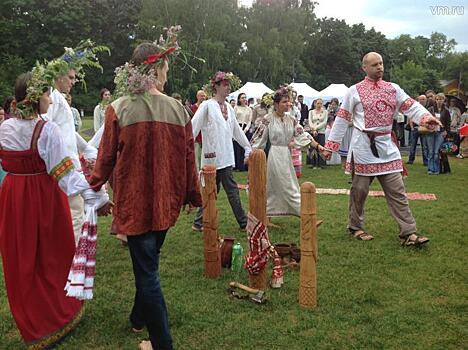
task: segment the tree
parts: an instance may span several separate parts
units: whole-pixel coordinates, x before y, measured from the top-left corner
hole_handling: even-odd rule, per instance
[[[393,81],[401,86],[405,90],[407,94],[414,97],[418,95],[424,91],[427,87],[424,80],[426,73],[425,69],[420,65],[412,61],[408,61],[404,63],[403,62],[402,66],[395,67],[393,75]]]

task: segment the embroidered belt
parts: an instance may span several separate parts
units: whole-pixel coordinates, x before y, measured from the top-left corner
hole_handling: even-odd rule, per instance
[[[390,135],[391,133],[391,131],[387,132],[376,132],[372,131],[362,130],[356,127],[355,128],[364,133],[369,137],[370,143],[370,148],[372,153],[376,158],[380,158],[377,147],[376,148],[375,137],[379,136]]]

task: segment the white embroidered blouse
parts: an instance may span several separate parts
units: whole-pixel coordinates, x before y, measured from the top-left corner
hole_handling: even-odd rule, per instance
[[[106,203],[109,199],[107,193],[103,190],[96,192],[91,189],[83,174],[75,169],[62,135],[58,126],[52,122],[47,122],[43,128],[37,144],[39,156],[44,160],[48,174],[58,181],[58,185],[67,196],[73,196],[81,193],[86,205],[100,207]],[[15,118],[11,118],[2,123],[0,127],[0,145],[4,150],[15,151],[29,150],[34,129],[39,119],[31,120],[24,120]]]
[[[201,166],[208,164],[214,164],[218,170],[235,165],[233,145],[232,140],[236,140],[245,151],[245,157],[247,158],[252,150],[249,141],[237,122],[232,106],[228,102],[223,102],[227,110],[227,119],[224,118],[219,103],[213,99],[209,99],[201,104],[192,119],[193,135],[195,139],[201,130],[202,136],[202,153]]]
[[[381,80],[375,81],[367,77],[362,81],[350,87],[337,114],[327,142],[324,147],[331,151],[338,152],[341,142],[351,120],[354,124],[354,128],[349,149],[346,165],[346,172],[366,176],[374,176],[397,172],[401,172],[403,168],[400,152],[396,144],[392,142],[391,135],[393,120],[398,112],[405,114],[417,124],[424,124],[426,119],[431,115],[423,106],[410,97],[396,84]],[[375,141],[378,157],[371,151],[371,137],[375,137]]]

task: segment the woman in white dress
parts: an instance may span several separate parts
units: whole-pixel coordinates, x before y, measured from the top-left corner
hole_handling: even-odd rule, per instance
[[[95,108],[93,114],[94,125],[94,129],[95,133],[99,130],[104,123],[105,119],[105,114],[108,104],[109,106],[111,95],[109,90],[105,88],[104,88],[100,90],[100,95],[101,101]]]
[[[290,148],[311,146],[317,148],[320,152],[324,148],[318,144],[309,134],[305,132],[299,122],[289,114],[291,103],[289,102],[288,89],[284,87],[277,90],[273,98],[274,106],[273,110],[266,115],[263,119],[251,141],[253,149],[264,149],[269,144],[267,164],[267,217],[291,215],[300,217],[300,192],[298,182],[292,162]]]

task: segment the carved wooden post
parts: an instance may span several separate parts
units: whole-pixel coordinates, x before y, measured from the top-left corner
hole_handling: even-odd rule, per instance
[[[221,262],[218,229],[218,213],[216,205],[217,198],[216,177],[216,167],[213,165],[204,165],[202,172],[202,187],[203,213],[203,226],[204,248],[204,254],[205,276],[208,278],[217,278],[221,272]]]
[[[316,307],[317,303],[317,290],[316,286],[317,278],[316,273],[317,251],[317,229],[316,206],[316,189],[314,183],[306,182],[301,185],[301,222],[300,245],[301,250],[300,273],[299,302],[302,307],[311,309]]]
[[[267,225],[266,206],[267,197],[266,196],[266,180],[267,176],[266,167],[266,156],[264,150],[256,149],[252,151],[249,157],[249,212],[253,215],[266,226]],[[249,283],[250,287],[262,290],[265,290],[267,286],[267,282],[266,267],[256,275],[249,275]]]

